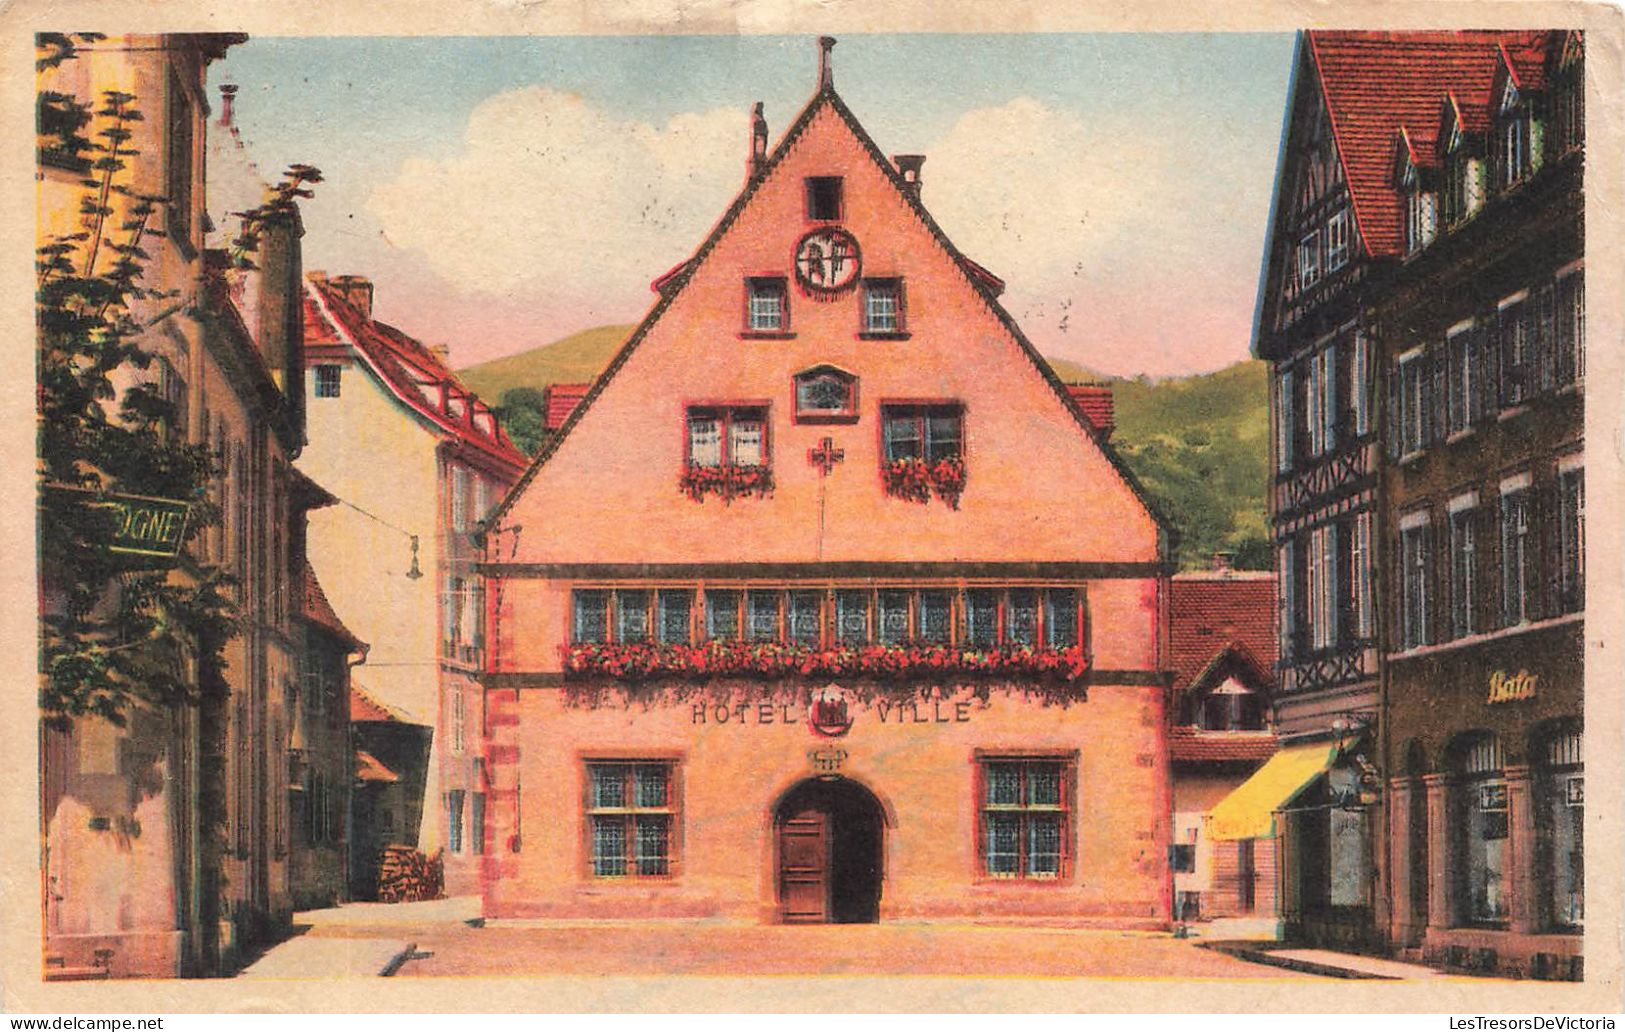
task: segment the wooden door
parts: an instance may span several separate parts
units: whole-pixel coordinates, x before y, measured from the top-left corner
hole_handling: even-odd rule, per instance
[[[780,823],[778,832],[779,872],[779,890],[783,919],[787,923],[826,923],[829,918],[829,865],[830,843],[828,815],[820,810],[808,808],[796,811]]]

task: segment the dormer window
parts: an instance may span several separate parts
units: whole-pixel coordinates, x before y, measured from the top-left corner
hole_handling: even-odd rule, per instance
[[[1263,698],[1234,677],[1228,677],[1204,696],[1193,700],[1191,719],[1202,731],[1221,731],[1264,730],[1266,705]]]
[[[1513,84],[1509,80],[1501,103],[1497,133],[1498,187],[1506,190],[1520,181],[1533,169],[1536,162],[1534,139],[1538,127],[1532,118],[1528,104],[1523,102]]]
[[[806,178],[806,203],[807,219],[815,221],[838,221],[842,218],[843,198],[843,179],[837,176],[821,176]]]
[[[1425,248],[1433,241],[1436,230],[1436,210],[1435,195],[1422,189],[1419,178],[1413,174],[1407,177],[1404,193],[1406,204],[1406,249],[1408,254],[1414,254]]]
[[[857,418],[857,382],[855,377],[832,366],[820,366],[797,375],[794,382],[795,400],[795,422],[807,424],[856,422]]]

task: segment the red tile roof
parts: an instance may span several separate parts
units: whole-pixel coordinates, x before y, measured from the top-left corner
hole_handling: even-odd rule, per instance
[[[1073,401],[1103,438],[1109,439],[1115,428],[1114,399],[1111,386],[1104,384],[1069,384],[1065,386]]]
[[[547,431],[555,431],[561,428],[570,415],[585,396],[591,386],[591,383],[553,384],[544,389],[544,426]]]
[[[1170,731],[1170,758],[1176,762],[1265,761],[1279,749],[1279,742],[1275,734],[1268,731],[1205,731],[1192,727],[1172,727]]]
[[[431,349],[397,329],[364,315],[326,278],[314,273],[308,276],[304,295],[305,339],[308,357],[320,359],[323,351],[343,346],[370,367],[393,395],[436,428],[486,459],[494,471],[515,478],[525,469],[527,459],[508,438],[491,408],[466,388]]]
[[[1170,657],[1174,672],[1174,692],[1184,692],[1224,651],[1235,650],[1251,661],[1261,673],[1272,678],[1278,655],[1275,627],[1276,583],[1272,573],[1229,572],[1180,574],[1171,578],[1169,618]]]
[[[1493,86],[1504,46],[1521,81],[1543,82],[1546,52],[1562,34],[1542,31],[1492,31],[1405,32],[1308,31],[1308,52],[1319,77],[1350,190],[1361,240],[1371,257],[1403,254],[1403,204],[1392,178],[1399,129],[1404,128],[1416,153],[1434,155],[1447,99],[1453,97],[1467,132],[1484,132],[1490,124]]]
[[[308,565],[302,568],[302,597],[301,616],[308,621],[317,625],[356,648],[365,647],[363,643],[345,626],[333,609],[312,569]]]
[[[355,753],[356,778],[368,782],[391,783],[399,781],[399,776],[370,753],[358,749]]]
[[[383,723],[412,723],[401,714],[376,700],[361,686],[352,684],[350,699],[350,719],[352,723],[378,722]]]

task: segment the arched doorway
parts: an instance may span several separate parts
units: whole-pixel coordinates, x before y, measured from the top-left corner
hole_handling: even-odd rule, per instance
[[[877,921],[883,869],[883,810],[876,797],[860,784],[843,777],[814,778],[797,784],[783,797],[774,814],[779,912],[784,923],[864,923]]]

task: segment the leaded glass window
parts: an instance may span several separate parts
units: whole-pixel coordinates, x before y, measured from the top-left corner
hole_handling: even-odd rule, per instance
[[[909,627],[910,593],[902,590],[881,590],[879,594],[879,617],[877,631],[877,636],[880,642],[888,644],[898,644],[909,638]]]
[[[767,332],[782,331],[788,328],[785,278],[753,278],[748,281],[748,329],[757,332]]]
[[[758,414],[745,415],[735,414],[730,421],[729,432],[729,451],[731,464],[738,466],[760,466],[765,464],[764,442],[765,438],[765,422]]]
[[[720,590],[712,589],[705,592],[705,624],[708,638],[721,641],[738,640],[740,632],[740,593],[736,590]]]
[[[871,333],[895,333],[902,329],[901,283],[897,280],[865,280],[864,285],[864,331]]]
[[[1026,588],[1010,589],[1007,614],[1006,637],[1007,644],[1034,646],[1037,642],[1037,594],[1035,590]]]
[[[1066,779],[1070,766],[1058,759],[1012,760],[984,760],[981,767],[982,792],[981,807],[983,869],[986,876],[1002,878],[1056,879],[1064,875],[1066,855],[1069,802]]]
[[[990,649],[998,644],[998,592],[988,589],[970,589],[966,594],[964,642],[974,649]]]
[[[591,840],[591,865],[594,877],[656,877],[671,874],[672,832],[677,813],[672,790],[672,764],[665,761],[589,762],[588,822]]]
[[[1078,644],[1078,630],[1079,616],[1078,591],[1070,588],[1052,588],[1045,591],[1045,602],[1044,621],[1046,646],[1053,648],[1069,648]]]
[[[723,464],[721,432],[722,421],[714,415],[697,413],[691,413],[688,420],[689,432],[689,463],[698,466],[715,466]]]
[[[828,369],[802,374],[796,378],[796,405],[798,417],[826,417],[855,414],[854,392],[855,381],[849,376],[837,371]]]
[[[579,643],[601,643],[607,640],[607,592],[600,590],[578,590],[573,593],[574,612],[573,641]]]
[[[775,591],[753,590],[748,593],[748,638],[754,641],[776,641],[779,637],[779,593]]]
[[[837,639],[840,644],[848,645],[865,644],[869,639],[869,619],[870,593],[865,590],[842,590],[836,592],[837,624]]]
[[[616,602],[617,640],[621,642],[634,643],[648,642],[650,635],[649,606],[651,594],[646,590],[624,590],[616,592]]]
[[[820,593],[815,591],[790,591],[786,612],[787,632],[790,640],[798,644],[818,646],[821,639],[821,600]]]
[[[949,641],[951,628],[952,594],[944,590],[924,590],[919,593],[919,604],[917,637],[923,641],[935,643],[945,643]]]
[[[693,591],[685,589],[662,589],[657,593],[658,609],[658,620],[657,633],[659,642],[663,644],[688,644],[691,640],[691,613],[693,602]]]

